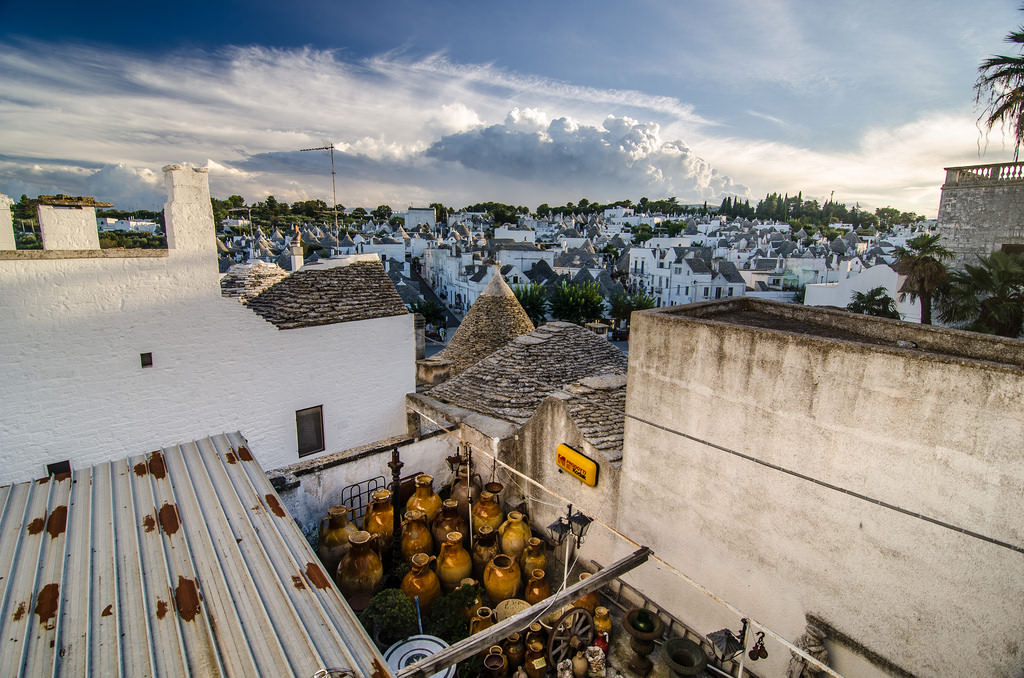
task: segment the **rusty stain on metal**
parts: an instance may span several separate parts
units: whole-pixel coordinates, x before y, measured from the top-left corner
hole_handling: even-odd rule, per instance
[[[143,523],[146,533],[152,532],[155,528],[156,521],[152,514],[147,514],[143,519]]]
[[[141,477],[145,476],[148,472],[148,468],[145,462],[141,462],[134,465],[133,468],[134,472],[137,476]]]
[[[24,615],[26,607],[25,602],[20,602],[13,615],[12,620],[16,622],[20,620]]]
[[[58,473],[54,475],[54,479],[58,482],[61,482],[70,478],[71,476],[70,472],[64,472],[62,473]]]
[[[51,538],[55,538],[66,531],[67,517],[67,506],[63,505],[55,508],[51,513],[47,521],[46,529]]]
[[[305,584],[303,578],[299,575],[293,575],[292,578],[293,584],[295,588],[300,590],[305,589]]]
[[[388,674],[387,670],[383,667],[377,659],[373,659],[372,666],[374,671],[371,678],[387,678],[389,674]]]
[[[150,453],[148,463],[150,473],[157,479],[163,479],[166,475],[166,468],[164,458],[161,451],[157,450]]]
[[[282,518],[288,516],[275,494],[268,493],[265,496],[267,503],[274,515]]]
[[[176,606],[179,616],[186,621],[192,621],[199,612],[200,602],[202,598],[197,586],[197,582],[193,579],[188,579],[179,574],[178,581],[178,585],[173,592]]]
[[[110,616],[113,614],[112,609],[112,604],[108,604],[102,611],[101,616],[104,617]]]
[[[229,452],[226,456],[226,461],[230,464],[234,464],[237,462],[237,458],[234,452]]]
[[[30,535],[35,535],[42,531],[45,524],[45,518],[36,518],[31,521],[28,526],[28,531]]]
[[[176,505],[167,503],[164,503],[159,510],[159,521],[162,529],[165,534],[172,535],[178,531],[180,523]]]
[[[50,480],[50,476],[40,477],[36,482],[39,484],[45,484],[49,482]]]
[[[47,630],[52,630],[55,625],[54,619],[59,603],[59,585],[56,583],[51,583],[44,586],[38,593],[36,605],[33,611],[39,616],[40,624]]]
[[[319,589],[326,589],[330,587],[330,581],[318,564],[307,562],[305,573],[313,585]]]
[[[161,599],[158,599],[157,606],[156,614],[158,619],[162,620],[165,616],[168,610],[168,606],[167,602]]]
[[[238,457],[243,461],[253,461],[253,458],[247,446],[243,445],[238,447]]]

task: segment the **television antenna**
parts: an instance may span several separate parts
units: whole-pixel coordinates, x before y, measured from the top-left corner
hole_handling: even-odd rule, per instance
[[[335,146],[332,142],[325,146],[300,149],[301,152],[311,151],[326,150],[330,152],[331,168],[332,190],[332,211],[334,215],[334,234],[337,238],[339,231],[336,194],[334,155]]]

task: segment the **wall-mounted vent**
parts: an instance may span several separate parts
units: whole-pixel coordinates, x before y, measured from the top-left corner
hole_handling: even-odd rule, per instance
[[[151,352],[140,353],[141,367],[144,368],[148,368],[153,366],[153,358]]]
[[[63,461],[57,462],[46,465],[47,475],[50,476],[66,474],[70,474],[71,471],[70,460],[65,460]]]

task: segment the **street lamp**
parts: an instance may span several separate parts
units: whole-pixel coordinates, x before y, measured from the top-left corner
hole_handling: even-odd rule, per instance
[[[578,550],[582,543],[593,519],[579,511],[573,512],[571,504],[568,504],[567,516],[561,516],[547,528],[555,534],[559,544],[566,542],[566,538],[571,534],[574,539],[567,542],[563,570],[563,587],[567,579],[568,573],[570,548],[573,543]]]

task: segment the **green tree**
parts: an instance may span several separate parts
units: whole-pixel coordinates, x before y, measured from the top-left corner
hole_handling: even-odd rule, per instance
[[[434,202],[429,205],[435,212],[435,222],[439,224],[446,224],[449,216],[449,210],[441,203]]]
[[[908,297],[912,300],[920,299],[921,313],[921,324],[930,325],[932,321],[931,309],[934,292],[946,281],[948,275],[944,260],[952,257],[952,253],[938,242],[940,238],[939,234],[934,235],[922,234],[908,241],[906,248],[900,247],[896,249],[897,263],[895,269],[906,278],[899,291],[901,301]]]
[[[864,292],[854,292],[846,309],[854,313],[887,318],[900,319],[900,315],[897,309],[895,300],[888,295],[885,286],[879,286]]]
[[[379,222],[388,220],[392,215],[392,209],[387,205],[380,205],[371,212],[374,219]]]
[[[978,264],[966,264],[962,270],[950,272],[948,284],[941,289],[936,299],[939,318],[943,321],[974,331],[1014,338],[1020,337],[1024,323],[1024,254],[1013,254],[997,251],[988,256],[980,256]]]
[[[513,288],[513,292],[535,327],[541,326],[546,320],[548,308],[548,303],[547,294],[544,288],[541,284],[534,282],[527,285],[518,285]]]
[[[1004,129],[1009,128],[1014,140],[1014,162],[1018,161],[1020,148],[1024,137],[1024,25],[1006,35],[1004,40],[1016,49],[1017,55],[997,55],[985,59],[978,68],[979,76],[974,86],[976,104],[983,106],[978,120],[979,125],[989,133],[997,124]]]
[[[417,298],[407,305],[411,313],[418,313],[424,317],[425,322],[433,325],[437,327],[444,325],[446,320],[444,308],[435,302],[421,298]]]
[[[388,220],[388,224],[393,228],[396,228],[401,226],[404,227],[405,221],[403,217],[393,216]]]
[[[642,292],[638,292],[630,294],[623,291],[617,291],[613,293],[609,299],[610,310],[609,315],[613,318],[622,322],[628,322],[633,311],[648,309],[655,307],[656,301],[653,297]]]
[[[604,300],[597,283],[593,281],[581,285],[563,281],[551,289],[549,296],[549,305],[552,316],[559,320],[579,324],[596,320],[603,316],[604,308]]]

